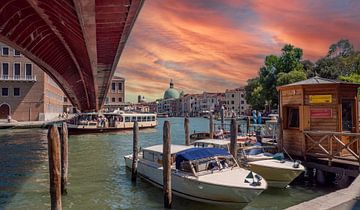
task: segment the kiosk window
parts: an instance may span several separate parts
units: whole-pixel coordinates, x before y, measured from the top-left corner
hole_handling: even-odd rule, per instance
[[[287,120],[287,127],[290,128],[299,128],[299,108],[288,108],[287,117],[288,115]]]

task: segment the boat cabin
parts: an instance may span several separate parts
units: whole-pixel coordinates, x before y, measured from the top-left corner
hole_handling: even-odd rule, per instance
[[[197,140],[193,142],[194,147],[201,148],[219,148],[227,150],[229,150],[229,147],[230,141],[226,140],[216,139],[204,139],[200,140]]]
[[[232,155],[228,151],[224,149],[218,148],[192,148],[180,152],[176,154],[176,169],[184,172],[191,173],[196,176],[211,173],[215,171],[219,171],[224,169],[231,168],[238,166]]]
[[[155,146],[148,147],[144,149],[143,150],[143,159],[148,161],[153,162],[160,164],[162,164],[163,145],[153,145]],[[175,154],[179,152],[193,147],[189,146],[181,145],[171,145],[171,151],[172,165],[175,161]]]
[[[357,84],[317,77],[314,77],[309,79],[302,81],[278,87],[279,95],[279,112],[282,122],[281,126],[283,131],[282,141],[280,143],[281,148],[285,148],[291,155],[302,156],[306,159],[306,156],[323,156],[331,158],[346,156],[350,154],[359,154],[358,143],[352,137],[358,137],[359,128],[358,105],[358,99],[357,95],[360,84]]]

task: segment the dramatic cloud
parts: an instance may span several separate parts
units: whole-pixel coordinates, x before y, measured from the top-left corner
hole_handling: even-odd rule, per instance
[[[166,0],[152,0],[146,1],[134,27],[117,69],[117,74],[126,78],[127,98],[133,101],[140,94],[151,100],[162,97],[163,92],[168,86],[170,78],[174,79],[176,88],[180,89],[187,93],[198,93],[204,91],[223,91],[228,88],[234,88],[245,85],[247,79],[256,75],[266,55],[271,54],[279,54],[282,47],[285,43],[290,43],[304,50],[305,58],[314,60],[326,54],[329,45],[337,41],[341,38],[348,38],[359,49],[360,27],[360,1],[305,1],[301,0],[295,1],[269,1],[265,0],[247,1],[227,0],[223,1],[213,0]]]

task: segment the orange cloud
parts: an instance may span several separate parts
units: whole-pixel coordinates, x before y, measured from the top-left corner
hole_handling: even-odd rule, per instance
[[[304,50],[305,58],[316,59],[326,54],[329,45],[343,37],[348,38],[358,47],[359,32],[355,29],[360,27],[360,5],[355,1],[315,1],[263,1],[259,0],[250,2],[231,0],[219,1],[213,0],[199,1],[181,0],[183,1],[171,0],[164,1],[158,0],[146,1],[130,36],[118,66],[117,74],[126,78],[127,92],[127,98],[134,101],[138,94],[144,95],[150,100],[162,97],[163,92],[168,86],[170,78],[174,79],[176,88],[183,90],[187,93],[198,93],[204,91],[223,91],[228,88],[234,88],[246,84],[246,80],[255,76],[263,62],[265,56],[269,54],[279,54],[284,43],[291,43]]]

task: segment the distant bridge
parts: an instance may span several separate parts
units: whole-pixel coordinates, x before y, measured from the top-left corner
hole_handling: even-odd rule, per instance
[[[144,0],[0,0],[0,41],[20,51],[41,68],[58,83],[73,104],[83,111],[99,110],[104,102],[111,80],[128,37],[141,8]]]

